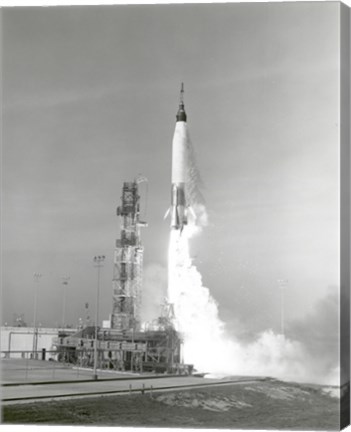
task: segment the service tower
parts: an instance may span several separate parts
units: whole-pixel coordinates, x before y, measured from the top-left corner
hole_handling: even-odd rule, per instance
[[[140,315],[139,317],[141,298],[142,268],[143,264],[143,248],[141,244],[140,233],[140,228],[147,224],[140,221],[140,197],[138,191],[138,184],[147,179],[141,178],[130,182],[124,182],[122,191],[121,206],[117,207],[117,214],[120,218],[120,225],[121,227],[120,238],[116,240],[116,247],[114,255],[113,286],[113,308],[111,318],[111,328],[124,332],[129,331],[137,331],[140,327]]]

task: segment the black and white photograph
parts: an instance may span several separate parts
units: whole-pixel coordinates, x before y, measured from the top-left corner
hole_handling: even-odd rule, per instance
[[[5,425],[100,426],[147,428],[259,430],[341,430],[350,422],[350,8],[337,1],[298,2],[141,4],[2,7],[2,165],[1,423]]]

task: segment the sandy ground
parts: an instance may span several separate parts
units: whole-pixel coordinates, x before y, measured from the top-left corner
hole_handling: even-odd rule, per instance
[[[109,426],[152,427],[251,429],[328,430],[339,430],[339,400],[325,393],[321,387],[303,385],[270,380],[258,383],[239,383],[231,385],[200,388],[190,390],[131,394],[104,397],[13,405],[3,407],[3,422],[9,424],[91,425]]]

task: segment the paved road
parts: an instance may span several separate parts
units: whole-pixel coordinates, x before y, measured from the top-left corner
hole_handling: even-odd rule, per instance
[[[133,374],[114,372],[98,371],[99,381],[92,380],[92,370],[80,370],[60,364],[53,365],[49,362],[34,360],[28,361],[11,359],[2,363],[2,404],[25,403],[41,400],[43,401],[58,398],[84,397],[113,394],[126,394],[138,392],[146,392],[169,389],[173,390],[185,388],[192,386],[202,387],[217,384],[223,385],[225,382],[233,384],[243,381],[248,382],[257,381],[257,377],[233,377],[227,380],[202,378],[191,376],[156,376],[151,374],[140,376]]]
[[[147,393],[152,390],[161,389],[175,389],[186,388],[190,386],[202,387],[217,384],[224,384],[223,380],[216,380],[193,377],[166,377],[161,379],[159,378],[116,381],[117,380],[66,383],[44,384],[32,386],[33,385],[24,385],[5,387],[2,388],[2,404],[19,403],[21,398],[21,402],[31,402],[34,400],[47,400],[55,398],[83,396],[90,396],[102,394],[124,393],[129,395],[129,392],[143,392]],[[240,382],[241,380],[233,381],[231,383]],[[24,400],[22,398],[29,398]]]

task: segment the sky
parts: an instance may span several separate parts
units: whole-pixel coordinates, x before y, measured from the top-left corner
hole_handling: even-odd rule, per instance
[[[191,245],[193,260],[218,305],[220,315],[231,330],[246,336],[267,329],[280,330],[280,292],[278,280],[287,280],[284,299],[287,330],[294,334],[320,310],[323,299],[337,298],[339,283],[339,4],[331,3],[281,3],[20,8],[3,10],[2,265],[2,322],[12,323],[14,313],[22,314],[29,325],[33,322],[34,292],[38,288],[38,320],[45,326],[54,326],[61,322],[63,303],[62,277],[70,276],[67,292],[66,316],[69,323],[76,325],[79,317],[84,318],[86,301],[94,316],[97,276],[92,257],[101,254],[107,255],[101,274],[100,318],[107,319],[112,310],[112,263],[115,240],[119,235],[119,222],[116,215],[123,182],[133,180],[139,173],[148,178],[148,184],[141,184],[142,217],[149,222],[142,234],[144,253],[144,297],[145,317],[152,318],[165,294],[169,224],[163,217],[170,204],[171,146],[181,82],[185,84],[185,105],[190,133],[202,179],[209,224]],[[43,274],[37,286],[33,279],[34,271]]]

